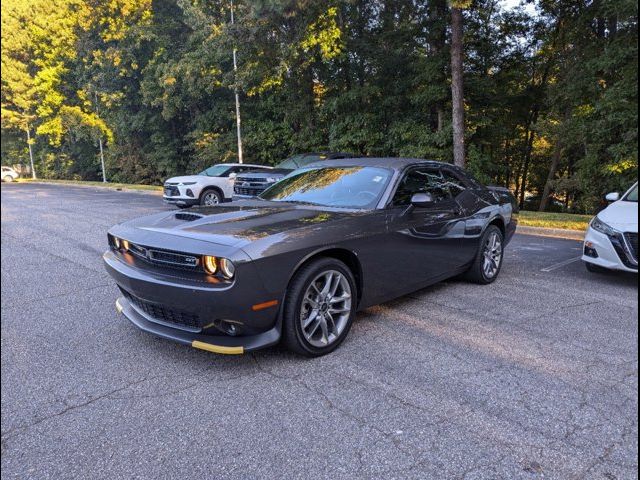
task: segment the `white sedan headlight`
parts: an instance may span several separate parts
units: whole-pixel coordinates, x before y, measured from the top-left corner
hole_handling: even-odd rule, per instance
[[[596,216],[592,220],[590,226],[595,230],[608,236],[616,236],[618,232],[614,229],[602,221]]]

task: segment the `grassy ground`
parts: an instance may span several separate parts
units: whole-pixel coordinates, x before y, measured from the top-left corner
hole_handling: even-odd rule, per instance
[[[40,181],[48,183],[69,184],[81,186],[89,186],[102,187],[116,189],[130,189],[135,190],[158,191],[162,191],[162,187],[153,185],[131,184],[117,183],[94,181],[59,180],[39,179],[35,181]],[[34,180],[28,179],[19,179],[18,182],[31,182]]]
[[[585,231],[592,216],[590,215],[584,215],[560,213],[534,212],[532,211],[521,211],[519,218],[519,225],[523,226],[577,230]]]

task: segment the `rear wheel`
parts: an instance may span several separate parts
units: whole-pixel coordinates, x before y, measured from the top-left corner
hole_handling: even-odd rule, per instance
[[[5,182],[13,182],[13,177],[10,175],[8,175],[2,178],[4,179],[1,179]]]
[[[501,270],[504,252],[503,246],[504,242],[504,238],[500,229],[494,225],[490,225],[485,231],[481,239],[479,248],[473,263],[465,275],[467,279],[473,282],[481,284],[490,284],[497,278]]]
[[[290,284],[284,304],[283,331],[284,342],[288,349],[306,356],[320,356],[332,352],[343,342],[349,331],[356,311],[356,289],[353,275],[345,264],[334,258],[319,258],[302,267],[296,274]]]
[[[216,190],[209,189],[204,191],[201,195],[200,200],[200,205],[205,206],[213,206],[217,205],[221,203],[223,199],[221,193]]]

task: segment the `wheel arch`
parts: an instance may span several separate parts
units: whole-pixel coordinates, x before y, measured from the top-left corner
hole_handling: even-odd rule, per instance
[[[225,196],[223,190],[219,187],[215,185],[207,185],[202,188],[198,198],[201,200],[203,196],[207,191],[211,191],[212,190],[217,192],[221,197],[222,201],[224,201],[226,197]]]
[[[328,247],[321,250],[315,251],[302,259],[293,270],[287,285],[287,291],[292,280],[300,269],[309,263],[319,258],[333,258],[339,260],[347,266],[353,275],[356,283],[357,297],[357,305],[359,305],[362,298],[363,290],[363,276],[361,263],[356,253],[348,249],[341,247]]]
[[[495,217],[488,223],[487,228],[491,225],[494,225],[499,228],[503,236],[503,238],[506,238],[506,225],[504,220],[499,215]]]

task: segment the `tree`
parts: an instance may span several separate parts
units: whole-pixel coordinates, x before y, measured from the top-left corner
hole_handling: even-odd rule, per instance
[[[464,168],[466,163],[465,158],[465,133],[464,110],[463,67],[464,48],[463,45],[463,14],[462,9],[468,7],[470,3],[469,1],[453,1],[451,7],[451,81],[452,103],[453,148],[454,165]]]

